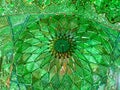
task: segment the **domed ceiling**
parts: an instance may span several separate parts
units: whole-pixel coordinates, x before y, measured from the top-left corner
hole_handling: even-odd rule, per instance
[[[0,90],[120,90],[120,4],[120,0],[0,0]]]

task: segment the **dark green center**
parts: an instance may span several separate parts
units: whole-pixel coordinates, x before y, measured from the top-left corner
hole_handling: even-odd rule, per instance
[[[70,42],[68,40],[62,39],[58,39],[54,44],[54,48],[57,52],[61,53],[65,53],[65,52],[69,51],[70,47]]]

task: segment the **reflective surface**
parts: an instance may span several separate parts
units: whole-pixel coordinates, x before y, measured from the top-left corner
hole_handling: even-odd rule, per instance
[[[119,75],[120,69],[120,19],[119,17],[120,15],[119,10],[120,12],[119,0],[85,0],[47,0],[43,1],[39,0],[1,0],[0,3],[0,90],[54,90],[120,90],[120,73]]]

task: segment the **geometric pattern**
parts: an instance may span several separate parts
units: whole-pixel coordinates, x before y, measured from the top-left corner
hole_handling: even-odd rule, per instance
[[[0,12],[0,89],[5,90],[9,89],[10,90],[119,90],[120,84],[119,76],[120,74],[120,29],[119,20],[120,22],[119,14],[120,16],[118,0],[114,1],[114,0],[110,1],[110,4],[106,3],[106,1],[92,0],[88,1],[80,0],[70,1],[72,0],[62,0],[54,1],[46,0],[42,2],[39,0],[20,0],[16,1],[12,0],[10,1],[1,1]],[[117,8],[117,10],[113,9]],[[114,3],[116,6],[115,8]]]

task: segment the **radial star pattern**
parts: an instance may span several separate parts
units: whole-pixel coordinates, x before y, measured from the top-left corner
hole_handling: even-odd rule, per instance
[[[119,79],[120,75],[120,18],[120,1],[118,0],[0,0],[0,90],[120,90],[120,81]]]

